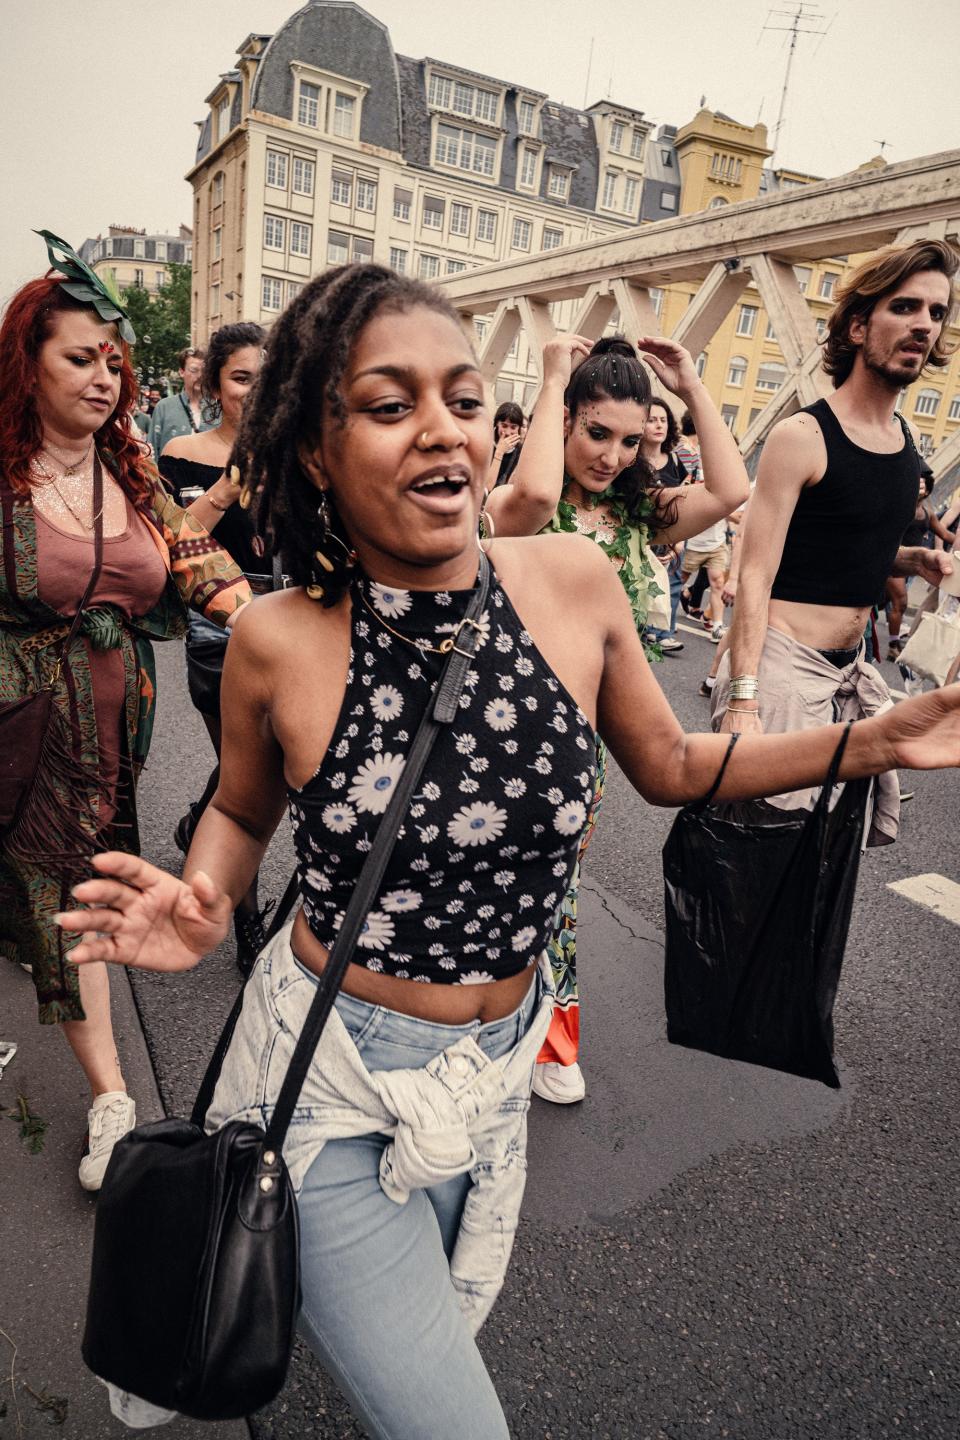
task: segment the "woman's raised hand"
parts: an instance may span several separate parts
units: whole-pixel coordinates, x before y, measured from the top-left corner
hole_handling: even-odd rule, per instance
[[[574,333],[562,333],[552,337],[544,346],[542,359],[544,384],[549,380],[560,381],[565,389],[573,371],[589,354],[594,342],[588,338]]]
[[[134,856],[120,852],[106,852],[95,856],[92,862],[100,877],[81,882],[72,889],[73,897],[89,908],[65,912],[55,918],[64,930],[84,935],[68,957],[79,965],[99,960],[159,971],[181,971],[194,967],[203,955],[216,948],[228,932],[233,902],[203,872],[197,871],[186,883]]]
[[[672,393],[683,399],[700,386],[701,381],[690,353],[679,343],[660,336],[641,336],[637,342],[637,347],[660,382]]]

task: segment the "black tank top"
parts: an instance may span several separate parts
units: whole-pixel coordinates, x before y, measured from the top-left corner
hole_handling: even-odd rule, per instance
[[[904,445],[892,455],[865,450],[847,437],[829,404],[823,398],[799,413],[809,413],[819,424],[827,451],[827,465],[820,482],[802,489],[785,537],[781,562],[771,590],[771,598],[794,602],[861,608],[873,605],[883,590],[905,530],[913,518],[918,503],[920,470],[918,457],[903,421]]]

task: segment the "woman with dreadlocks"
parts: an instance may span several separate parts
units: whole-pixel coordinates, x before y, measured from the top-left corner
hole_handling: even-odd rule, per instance
[[[451,306],[433,289],[375,265],[334,268],[310,282],[277,322],[237,440],[246,484],[260,493],[259,527],[273,531],[295,587],[256,601],[239,620],[225,660],[221,783],[199,824],[181,880],[122,853],[96,857],[98,876],[73,892],[87,908],[60,917],[84,936],[73,957],[171,971],[188,969],[220,942],[285,807],[290,808],[303,908],[266,947],[253,971],[206,1125],[238,1117],[265,1124],[357,878],[403,768],[435,679],[479,585],[490,584],[454,723],[440,728],[295,1107],[283,1152],[300,1199],[302,1331],[371,1433],[394,1440],[504,1440],[508,1425],[473,1338],[503,1283],[523,1189],[525,1116],[535,1059],[550,1020],[553,978],[543,952],[573,867],[595,780],[596,726],[630,781],[651,802],[675,806],[707,793],[727,752],[727,736],[684,735],[650,672],[623,587],[598,547],[575,535],[493,541],[483,561],[476,530],[493,435],[477,361]],[[841,774],[848,779],[893,765],[960,765],[960,690],[936,692],[852,727]],[[718,791],[724,800],[781,791],[821,780],[838,745],[840,726],[795,735],[741,738]]]
[[[542,390],[520,459],[508,484],[497,487],[487,500],[484,516],[489,529],[502,536],[534,535],[539,531],[582,534],[594,541],[612,564],[629,599],[638,635],[646,630],[652,601],[660,594],[667,604],[668,575],[651,559],[651,542],[674,546],[735,509],[748,495],[748,480],[736,444],[702,384],[689,353],[677,343],[661,337],[642,337],[639,343],[647,363],[664,386],[691,407],[702,427],[709,483],[680,489],[668,486],[639,452],[652,402],[649,374],[633,346],[622,336],[606,336],[592,345],[579,335],[559,335],[544,346]],[[606,775],[606,750],[598,741],[596,789],[581,840],[577,864],[560,908],[558,929],[549,946],[557,995],[554,1017],[534,1074],[534,1093],[553,1104],[579,1103],[585,1096],[586,1084],[579,1060],[579,990],[576,963],[578,906],[581,869],[601,805]]]
[[[0,572],[0,703],[26,701],[49,685],[53,696],[33,785],[0,843],[0,953],[31,969],[42,1024],[60,1024],[91,1088],[87,1145],[80,1163],[80,1185],[98,1191],[115,1141],[134,1125],[135,1109],[121,1071],[111,1024],[108,974],[102,965],[80,971],[66,961],[71,942],[52,920],[68,898],[70,879],[87,872],[89,854],[107,844],[138,849],[133,787],[150,745],[156,690],[151,640],[180,637],[186,627],[187,601],[220,625],[230,624],[251,593],[238,568],[200,524],[167,496],[126,420],[137,389],[128,348],[136,337],[121,307],[68,245],[43,231],[55,273],[31,281],[11,298],[0,329],[0,497],[3,525],[3,566]],[[22,750],[5,726],[0,729],[0,800],[8,802],[10,776],[22,774]]]

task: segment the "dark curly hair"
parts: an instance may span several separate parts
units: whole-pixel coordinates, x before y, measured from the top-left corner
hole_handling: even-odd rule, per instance
[[[948,313],[942,330],[925,364],[940,368],[948,364],[954,348],[947,340],[947,328],[956,312],[957,300],[954,278],[960,265],[960,258],[947,242],[934,239],[923,239],[906,246],[889,246],[871,255],[846,278],[836,291],[837,302],[827,321],[827,336],[823,345],[822,365],[836,388],[843,384],[852,372],[858,347],[849,338],[850,323],[853,319],[868,320],[879,300],[895,291],[904,281],[921,272],[934,271],[942,273],[948,280],[950,292]]]
[[[325,404],[335,424],[343,425],[347,414],[340,388],[352,345],[366,324],[381,312],[405,312],[421,305],[448,317],[463,332],[456,311],[439,291],[378,264],[354,264],[333,268],[309,281],[271,328],[259,377],[245,405],[233,459],[240,467],[245,488],[241,504],[255,498],[256,531],[280,552],[283,568],[297,586],[312,584],[318,542],[317,513],[320,496],[301,465],[299,449],[305,443],[315,448],[322,435]],[[325,547],[322,602],[326,607],[337,603],[351,576],[346,560],[349,544],[329,493],[333,542]]]
[[[236,351],[252,346],[263,347],[265,340],[265,330],[256,322],[239,322],[222,326],[212,334],[204,359],[204,366],[201,383],[202,392],[206,407],[219,413],[219,396],[221,372]]]

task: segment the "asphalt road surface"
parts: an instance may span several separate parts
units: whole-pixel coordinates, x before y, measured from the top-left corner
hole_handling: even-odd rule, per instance
[[[835,1020],[842,1089],[838,1094],[817,1084],[671,1047],[665,1040],[661,996],[662,885],[659,852],[673,816],[641,803],[614,768],[588,864],[581,946],[586,1102],[570,1109],[532,1102],[527,1200],[506,1288],[479,1341],[517,1440],[676,1440],[727,1435],[737,1440],[866,1440],[894,1435],[953,1440],[960,1434],[960,1340],[956,1290],[960,1245],[958,924],[887,889],[891,881],[929,872],[960,882],[957,842],[960,778],[956,773],[904,776],[909,801],[899,844],[865,856]],[[170,979],[137,974],[133,985],[167,1111],[185,1112],[238,982],[229,945],[194,973]],[[212,760],[206,736],[187,699],[180,646],[158,646],[160,713],[142,798],[144,852],[157,863],[177,867],[172,830],[187,801],[200,792]],[[281,1399],[250,1421],[255,1440],[340,1440],[361,1434],[311,1356],[299,1352]],[[685,633],[686,650],[656,671],[685,729],[707,728],[707,703],[695,693],[713,653],[706,636]],[[292,865],[289,839],[278,834],[263,870],[263,893],[279,895]]]

